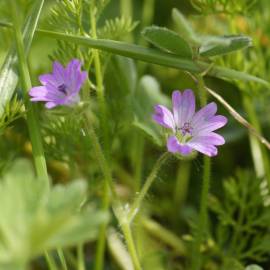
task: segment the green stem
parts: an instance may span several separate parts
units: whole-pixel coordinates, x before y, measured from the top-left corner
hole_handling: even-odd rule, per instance
[[[169,230],[165,228],[155,221],[146,217],[145,217],[141,219],[141,222],[144,228],[152,235],[157,239],[158,239],[170,247],[177,252],[177,254],[181,256],[185,256],[187,253],[187,251],[184,243],[183,240]]]
[[[79,244],[77,247],[77,270],[85,270],[84,257],[83,248],[83,244]]]
[[[202,246],[203,239],[206,233],[207,217],[207,204],[208,196],[210,185],[210,176],[211,162],[209,157],[205,156],[204,159],[203,183],[201,196],[200,207],[199,223],[197,229],[197,230],[194,241],[194,250],[192,254],[192,265],[191,269],[194,270],[201,270],[202,258],[200,250],[201,244]]]
[[[99,52],[96,50],[93,51],[95,70],[96,79],[97,87],[97,97],[101,114],[101,129],[103,130],[104,150],[108,160],[109,154],[109,136],[107,116],[106,104],[105,100],[103,82],[101,66]],[[104,258],[106,239],[107,222],[101,226],[98,239],[96,256],[95,261],[95,270],[102,270],[104,263]],[[102,199],[102,209],[106,211],[110,208],[110,190],[109,186],[112,182],[110,169],[104,164],[108,164],[107,163],[104,157],[102,168],[106,167],[105,171],[106,173],[106,177],[107,181],[104,182],[104,193]],[[96,12],[95,5],[95,1],[93,1],[90,6],[90,12],[91,32],[93,39],[97,39],[96,23],[96,19],[95,12]],[[102,153],[101,149],[97,152]],[[110,182],[108,185],[108,181]]]
[[[139,261],[138,256],[134,242],[132,235],[131,228],[130,230],[130,225],[128,220],[125,220],[125,221],[121,223],[121,227],[125,238],[128,249],[129,252],[132,260],[133,264],[135,270],[141,270],[142,268]]]
[[[113,182],[110,169],[103,153],[97,137],[94,130],[92,126],[87,126],[87,130],[90,138],[93,144],[94,150],[100,167],[104,175],[107,192],[105,193],[105,197],[109,206],[110,200],[110,194],[110,190],[113,194],[114,198],[116,198],[116,209],[120,211],[122,208],[116,197],[116,195],[113,186]],[[130,229],[129,224],[126,222],[127,218],[125,214],[124,216],[121,210],[121,215],[117,216],[127,243],[128,248],[133,261],[134,266],[136,270],[141,270],[137,255],[132,235]],[[107,223],[101,229],[100,234],[103,241],[99,240],[98,245],[97,253],[96,254],[95,269],[104,270],[104,252],[106,235],[106,231]]]
[[[174,192],[174,204],[177,209],[181,208],[182,205],[185,201],[187,196],[187,192],[190,175],[190,173],[191,163],[188,161],[180,161],[179,163],[179,167],[177,173],[176,182]]]
[[[57,249],[57,253],[61,264],[63,268],[63,270],[68,270],[68,269],[65,257],[62,249]]]
[[[166,152],[158,159],[152,170],[150,174],[146,180],[138,196],[135,200],[130,209],[128,217],[128,221],[131,222],[136,215],[139,210],[141,206],[141,204],[148,191],[156,177],[158,172],[160,169],[162,165],[163,165],[170,155],[170,153]]]
[[[258,178],[263,178],[263,181],[267,181],[268,194],[267,194],[269,197],[270,183],[270,175],[269,160],[266,152],[264,147],[260,144],[259,140],[252,134],[249,134],[249,138],[251,147],[251,152],[255,169],[256,174]],[[261,132],[261,128],[259,120],[257,116],[256,111],[253,104],[252,103],[251,98],[243,94],[243,105],[251,123],[256,129],[260,134]]]
[[[37,114],[35,110],[34,105],[29,101],[28,94],[28,90],[32,88],[31,82],[26,56],[24,50],[23,40],[18,20],[17,19],[17,9],[16,5],[14,1],[12,1],[12,10],[13,14],[14,30],[16,45],[19,61],[19,68],[21,76],[21,81],[24,94],[24,98],[27,115],[27,120],[28,128],[32,145],[32,148],[34,160],[37,176],[49,182],[47,171],[46,163],[41,139],[40,128],[38,124]]]
[[[93,127],[92,126],[87,124],[87,130],[90,138],[93,145],[94,151],[98,162],[105,179],[104,184],[104,192],[102,204],[102,208],[106,211],[109,209],[110,203],[110,192],[112,192],[114,196],[115,195],[114,191],[112,175],[111,174],[111,170],[102,151],[98,138]],[[103,270],[104,268],[104,258],[106,238],[106,234],[107,222],[103,224],[102,225],[99,232],[99,234],[97,248],[95,259],[95,270]]]
[[[52,256],[47,252],[45,252],[45,255],[44,253],[46,261],[49,268],[49,270],[57,270],[57,267],[55,262]]]
[[[211,161],[208,156],[204,156],[203,176],[202,188],[200,206],[199,222],[195,236],[192,256],[192,260],[191,269],[194,270],[200,270],[202,263],[202,256],[200,250],[200,248],[203,242],[204,236],[206,235],[208,210],[207,209],[208,199],[208,195],[210,187],[210,181]],[[201,106],[206,106],[207,99],[205,87],[203,77],[199,75],[197,76],[198,82],[198,88],[200,96]]]

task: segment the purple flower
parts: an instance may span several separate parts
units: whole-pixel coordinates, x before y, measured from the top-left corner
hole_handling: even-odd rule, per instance
[[[76,59],[72,59],[68,64],[65,69],[59,62],[55,61],[53,64],[53,72],[50,74],[46,74],[39,76],[39,81],[41,82],[42,86],[33,87],[29,92],[31,98],[30,100],[35,102],[42,101],[46,102],[45,106],[49,109],[53,108],[60,105],[71,105],[80,101],[79,92],[83,84],[87,77],[87,72],[81,70],[81,62]]]
[[[171,129],[172,133],[167,140],[167,148],[169,152],[175,153],[179,153],[185,156],[190,154],[194,150],[198,151],[210,157],[217,155],[218,151],[216,147],[218,145],[222,145],[226,142],[223,137],[213,131],[222,127],[227,123],[227,118],[220,115],[214,115],[217,111],[217,106],[215,102],[210,103],[195,113],[195,98],[192,90],[187,89],[182,93],[179,91],[174,91],[172,95],[173,113],[165,107],[161,105],[155,105],[155,113],[152,119],[165,128]]]

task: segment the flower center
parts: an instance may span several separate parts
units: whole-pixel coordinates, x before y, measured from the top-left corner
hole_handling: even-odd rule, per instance
[[[193,136],[192,135],[192,131],[193,129],[190,123],[189,122],[185,122],[184,124],[180,129],[184,137],[186,134]]]
[[[64,84],[62,84],[58,86],[57,89],[61,92],[65,94],[67,94],[67,86]]]
[[[189,141],[192,137],[192,134],[193,128],[189,122],[185,122],[183,126],[181,128],[177,128],[178,133],[177,131],[176,136],[177,137],[180,143],[185,143]]]

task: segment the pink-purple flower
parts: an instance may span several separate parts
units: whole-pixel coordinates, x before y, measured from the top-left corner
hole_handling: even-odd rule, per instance
[[[81,70],[81,62],[76,59],[72,59],[68,64],[65,69],[59,62],[55,61],[53,64],[53,69],[52,73],[39,76],[39,80],[42,86],[33,87],[29,92],[31,98],[30,100],[35,102],[42,101],[46,102],[45,106],[49,109],[53,108],[60,105],[64,105],[68,106],[76,103],[80,101],[79,93],[81,88],[83,84],[87,78],[87,72]]]
[[[190,155],[192,151],[195,150],[211,157],[217,155],[218,151],[216,146],[222,145],[226,142],[223,137],[213,131],[222,127],[227,123],[227,118],[221,115],[215,115],[217,111],[217,106],[213,101],[195,113],[195,97],[193,91],[188,89],[182,93],[179,91],[174,91],[172,95],[173,111],[172,112],[164,106],[160,105],[155,105],[155,113],[153,116],[154,121],[166,128],[171,130],[172,132],[167,141],[167,148],[169,152],[175,153],[179,153],[184,156]]]

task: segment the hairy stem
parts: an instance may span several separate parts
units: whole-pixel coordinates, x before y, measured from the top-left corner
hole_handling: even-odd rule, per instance
[[[101,117],[101,128],[103,132],[102,135],[104,142],[104,148],[105,154],[108,160],[109,154],[109,138],[106,104],[104,93],[103,80],[102,76],[101,63],[99,53],[97,50],[93,50],[94,62],[96,79],[97,89],[96,87],[97,92],[97,96]],[[100,270],[104,269],[104,258],[106,239],[107,222],[101,226],[98,238],[97,249],[95,261],[95,270]],[[107,211],[110,206],[110,190],[108,182],[112,183],[110,169],[106,167],[107,174],[106,172],[106,177],[107,181],[104,182],[103,190],[102,205],[103,210]],[[91,32],[93,39],[97,39],[96,20],[96,16],[95,1],[93,1],[90,6]],[[102,160],[103,168],[107,164],[106,160]],[[102,152],[100,148],[98,152]]]
[[[128,218],[128,221],[131,222],[136,215],[141,206],[141,204],[148,191],[156,177],[162,165],[163,165],[170,155],[168,152],[166,152],[158,159],[152,170],[150,174],[146,180],[142,188],[139,193],[138,197],[135,200],[131,207]]]

